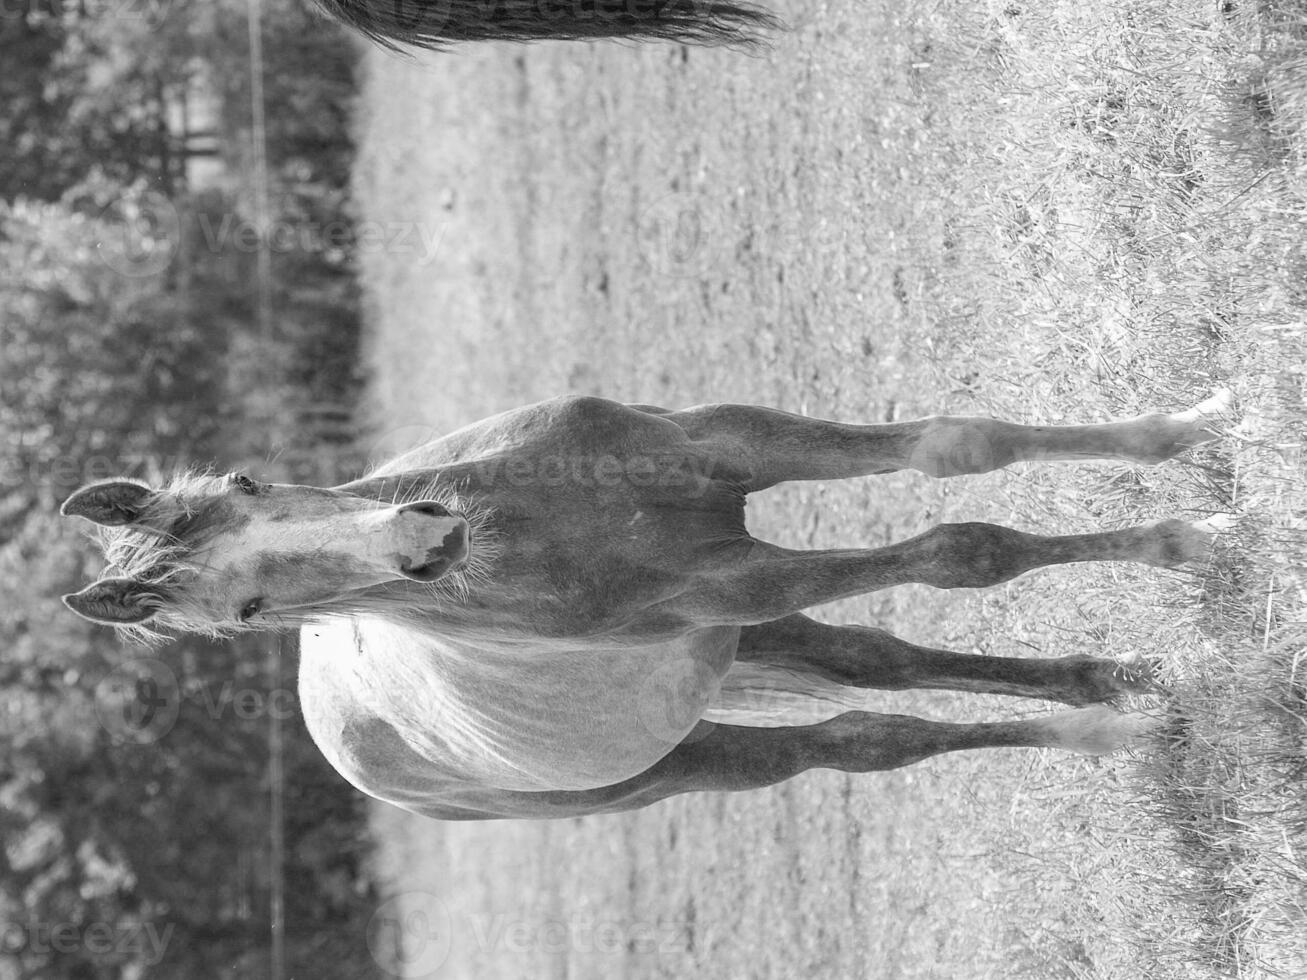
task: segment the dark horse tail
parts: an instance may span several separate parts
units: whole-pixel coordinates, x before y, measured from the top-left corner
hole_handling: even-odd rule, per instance
[[[773,13],[746,0],[317,0],[330,15],[388,47],[411,46],[436,49],[461,41],[504,40],[510,41],[623,39],[634,40],[663,40],[709,45],[755,46],[782,25]]]

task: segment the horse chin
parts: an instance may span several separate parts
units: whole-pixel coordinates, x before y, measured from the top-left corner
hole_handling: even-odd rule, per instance
[[[401,564],[400,572],[404,578],[413,581],[425,583],[432,583],[442,578],[456,567],[459,563],[446,558],[438,558],[420,565],[414,566],[406,561]]]

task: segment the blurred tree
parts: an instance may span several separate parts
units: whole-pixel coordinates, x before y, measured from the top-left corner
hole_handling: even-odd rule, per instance
[[[291,848],[286,933],[294,963],[310,975],[372,975],[361,931],[376,903],[365,872],[364,801],[350,790],[320,756],[299,721],[292,655],[274,680],[264,675],[260,640],[229,644],[190,640],[166,651],[122,650],[110,632],[57,612],[59,595],[82,584],[85,548],[72,547],[83,531],[53,514],[33,515],[18,535],[0,549],[0,586],[12,600],[0,614],[0,642],[13,641],[0,671],[0,817],[0,920],[10,924],[6,944],[0,950],[0,978],[8,962],[20,977],[127,977],[143,966],[149,975],[198,979],[230,976],[230,962],[267,960],[269,893],[266,726],[270,709],[285,711]],[[109,718],[102,685],[138,657],[158,658],[179,681],[161,694],[177,708],[175,722],[152,732],[153,741],[132,740]],[[63,945],[49,941],[55,926],[76,939]],[[113,938],[108,945],[91,942],[92,929]]]
[[[140,471],[147,458],[183,458],[204,447],[221,421],[221,365],[227,335],[207,328],[206,316],[185,293],[163,291],[158,276],[133,276],[130,271],[141,261],[128,253],[122,229],[102,219],[78,214],[61,205],[21,202],[0,208],[0,261],[10,274],[0,293],[0,448],[6,471],[0,478],[0,540],[35,507],[52,508],[86,479]],[[169,250],[175,243],[160,239],[156,247]]]
[[[0,198],[26,197],[52,201],[95,170],[127,184],[142,178],[168,193],[179,170],[169,119],[175,107],[184,101],[194,63],[195,41],[188,9],[156,20],[147,14],[148,5],[141,5],[137,14],[127,5],[96,17],[84,5],[45,0],[26,3],[25,15],[0,15],[0,46],[6,71],[0,89],[6,101],[0,113],[0,136],[19,151],[0,159]],[[155,35],[164,30],[169,34],[161,45]]]
[[[0,159],[0,197],[11,198],[20,194],[47,199],[56,197],[77,178],[68,172],[69,165],[79,165],[57,153],[61,139],[56,130],[63,107],[46,86],[63,46],[64,30],[57,16],[58,0],[35,0],[28,16],[7,15],[0,17],[0,64],[6,66],[0,77],[0,140],[8,150]]]
[[[0,166],[0,440],[0,727],[0,923],[18,923],[32,943],[0,950],[0,978],[252,977],[266,964],[268,900],[266,711],[243,716],[233,705],[232,690],[267,699],[269,683],[290,699],[287,738],[289,881],[286,933],[291,963],[302,976],[374,976],[362,936],[374,904],[365,872],[364,802],[322,759],[298,720],[291,656],[274,682],[264,677],[259,647],[189,642],[154,654],[179,677],[177,722],[148,746],[120,738],[105,724],[102,680],[144,651],[123,650],[112,634],[68,615],[57,598],[99,572],[79,528],[54,513],[66,494],[88,479],[127,474],[151,477],[187,462],[262,456],[277,440],[310,450],[304,417],[336,417],[357,387],[358,304],[347,197],[354,51],[347,40],[297,5],[269,5],[266,46],[278,61],[269,75],[269,151],[276,227],[285,234],[273,257],[273,335],[256,333],[250,292],[256,250],[251,246],[247,34],[242,0],[189,0],[113,7],[30,0],[22,15],[0,14],[0,136],[10,148]],[[228,170],[202,188],[188,182],[188,99],[204,86],[217,101],[217,144]],[[47,930],[70,927],[80,941],[52,947]],[[115,941],[105,950],[87,938],[103,927]],[[150,936],[164,941],[161,962],[153,962]],[[328,479],[329,464],[318,464],[305,478]]]

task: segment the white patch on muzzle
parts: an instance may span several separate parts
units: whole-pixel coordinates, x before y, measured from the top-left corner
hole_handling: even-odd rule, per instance
[[[414,581],[433,582],[466,561],[470,546],[469,523],[461,517],[452,515],[441,505],[424,500],[389,509],[383,524],[394,570]]]

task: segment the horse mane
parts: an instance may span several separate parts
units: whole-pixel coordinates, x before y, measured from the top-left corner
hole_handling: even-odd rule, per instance
[[[763,44],[767,35],[784,29],[778,17],[765,8],[745,0],[410,0],[404,4],[393,0],[317,0],[327,13],[385,47],[394,50],[404,46],[441,50],[456,42],[496,40],[510,41],[623,39],[636,41],[661,40],[708,46],[722,45],[749,48]]]
[[[178,473],[154,495],[135,525],[98,528],[106,565],[99,578],[124,577],[149,585],[159,607],[147,623],[115,625],[121,640],[154,647],[178,633],[193,632],[220,639],[254,631],[294,629],[327,617],[374,617],[422,632],[432,632],[432,614],[441,604],[465,602],[476,583],[486,580],[502,548],[491,511],[460,495],[455,487],[427,481],[411,481],[403,474],[377,479],[372,487],[378,502],[397,505],[416,500],[433,500],[467,520],[474,545],[465,563],[433,583],[394,582],[382,584],[316,605],[271,614],[261,623],[216,622],[190,584],[204,571],[196,556],[218,533],[231,526],[232,515],[221,503],[229,476],[208,470],[189,470]],[[361,497],[372,497],[366,479],[349,492]]]

